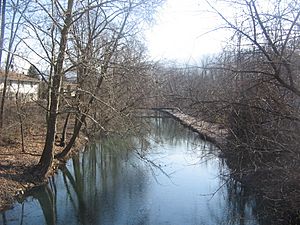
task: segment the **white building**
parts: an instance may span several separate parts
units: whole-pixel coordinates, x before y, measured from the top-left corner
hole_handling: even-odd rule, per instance
[[[19,74],[14,72],[9,72],[7,79],[7,90],[6,94],[7,98],[13,100],[16,98],[16,94],[18,93],[20,98],[21,98],[26,101],[34,101],[38,99],[39,88],[39,84],[40,82],[38,79],[32,78],[23,74]],[[0,93],[2,93],[4,85],[4,81],[5,77],[3,71],[0,71]]]

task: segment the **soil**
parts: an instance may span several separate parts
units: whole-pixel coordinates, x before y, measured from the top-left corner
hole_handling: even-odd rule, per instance
[[[0,137],[0,211],[10,208],[16,200],[20,199],[24,196],[25,192],[37,186],[45,184],[48,181],[41,182],[31,175],[34,167],[38,162],[41,156],[44,144],[46,129],[46,124],[43,120],[44,115],[30,107],[29,111],[34,112],[35,115],[32,115],[24,120],[25,133],[24,146],[25,153],[22,150],[22,146],[18,126],[3,126],[7,128],[1,130]],[[73,152],[79,151],[86,142],[84,138],[79,138],[74,147]],[[52,176],[62,162],[54,159],[53,165],[48,176]],[[61,152],[64,148],[55,146],[55,154]],[[58,126],[59,131],[63,123],[63,119]],[[11,120],[6,124],[14,124]],[[70,136],[71,129],[68,131]]]
[[[216,124],[197,119],[194,117],[188,115],[178,110],[179,109],[175,110],[164,109],[160,111],[162,111],[169,114],[177,120],[180,121],[183,125],[188,127],[192,130],[200,135],[203,139],[211,142],[221,148],[226,144],[226,138],[228,134],[228,130],[221,126]]]

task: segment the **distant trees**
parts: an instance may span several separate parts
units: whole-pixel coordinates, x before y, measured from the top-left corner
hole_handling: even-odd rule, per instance
[[[300,195],[286,194],[296,187],[294,182],[299,182],[299,151],[300,129],[299,118],[300,86],[299,65],[300,61],[299,28],[300,7],[299,1],[290,1],[270,0],[266,1],[244,0],[242,1],[219,1],[215,4],[211,3],[211,8],[224,22],[221,27],[231,30],[233,34],[230,43],[219,56],[206,61],[197,68],[191,68],[166,82],[171,88],[168,94],[174,102],[186,112],[203,119],[222,124],[229,130],[228,145],[224,150],[228,157],[228,164],[234,168],[236,178],[249,181],[262,191],[263,195],[269,199],[276,199],[276,204],[280,205],[281,202],[290,203],[296,210],[300,205],[295,206],[295,199],[299,199]],[[229,14],[221,9],[225,6],[235,10]],[[282,197],[282,186],[286,191]],[[284,179],[284,184],[278,181]],[[277,216],[284,217],[279,212]],[[267,184],[263,182],[258,180],[265,180]],[[220,9],[217,4],[221,4]]]
[[[232,77],[235,92],[231,101],[231,109],[228,118],[228,125],[231,130],[234,146],[241,146],[242,152],[246,164],[250,164],[254,167],[260,166],[285,158],[284,162],[280,162],[281,166],[296,156],[294,151],[299,139],[297,130],[299,129],[299,99],[300,95],[299,76],[299,40],[299,22],[300,10],[298,1],[286,2],[274,0],[259,2],[252,0],[246,0],[239,3],[236,17],[231,20],[221,13],[218,9],[213,7],[214,11],[222,18],[226,26],[234,32],[235,48],[231,50],[231,54],[222,66],[216,66]],[[231,4],[235,4],[232,0]]]
[[[238,3],[234,1],[218,1],[218,3],[227,4],[231,7],[235,6],[234,16],[225,14],[217,8],[218,4],[211,6],[213,10],[224,22],[223,27],[233,31],[232,43],[218,57],[207,60],[197,68],[190,68],[171,78],[167,83],[171,88],[169,94],[180,107],[185,108],[194,115],[198,115],[205,119],[221,122],[228,127],[231,133],[231,140],[234,146],[238,146],[242,150],[240,157],[250,166],[255,168],[266,164],[270,161],[278,160],[279,155],[284,155],[285,159],[295,161],[297,152],[296,148],[299,138],[299,92],[300,88],[299,65],[299,36],[300,32],[299,25],[300,10],[298,1],[289,2],[273,0],[261,2],[250,0],[245,0]]]

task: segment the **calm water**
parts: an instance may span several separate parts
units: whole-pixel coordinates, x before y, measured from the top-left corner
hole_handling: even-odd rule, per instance
[[[35,191],[21,203],[17,203],[13,209],[3,212],[0,219],[0,224],[26,224],[35,225],[45,224],[49,225],[56,224],[139,225],[253,225],[259,224],[254,214],[255,201],[249,197],[242,197],[242,190],[232,181],[226,181],[227,168],[217,156],[218,150],[214,146],[197,138],[195,134],[184,128],[177,122],[169,118],[161,118],[149,120],[152,129],[150,133],[145,132],[143,140],[132,137],[111,137],[88,146],[85,152],[69,160],[66,167],[50,180],[49,185],[42,187]]]

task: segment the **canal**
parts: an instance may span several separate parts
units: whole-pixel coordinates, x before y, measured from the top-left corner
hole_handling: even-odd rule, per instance
[[[65,166],[53,177],[49,179],[49,184],[34,190],[21,202],[15,204],[13,208],[1,213],[0,224],[7,225],[38,225],[42,224],[51,225],[57,224],[110,225],[229,225],[256,225],[260,224],[255,213],[256,203],[255,199],[243,194],[243,189],[228,176],[229,172],[223,160],[218,157],[219,150],[213,145],[198,138],[198,136],[171,118],[152,118],[147,120],[145,131],[134,136],[114,136],[103,138],[87,146],[84,152],[70,159]]]

